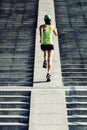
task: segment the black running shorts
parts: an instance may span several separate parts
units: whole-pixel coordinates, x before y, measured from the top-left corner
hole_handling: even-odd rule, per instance
[[[41,43],[41,50],[45,51],[48,50],[54,50],[54,45],[51,44],[47,45],[42,45]]]

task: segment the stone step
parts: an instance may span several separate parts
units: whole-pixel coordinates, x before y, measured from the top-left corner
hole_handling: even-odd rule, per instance
[[[72,111],[70,110],[74,111],[75,110],[81,111],[79,110],[83,111],[81,110],[86,111],[87,109],[85,108],[71,108],[73,109],[69,108],[66,110],[70,111],[68,110]]]
[[[27,130],[28,128],[29,127],[25,124],[21,123],[12,123],[14,122],[10,123],[4,122],[5,123],[0,123],[0,129],[3,130]]]
[[[83,65],[79,64],[66,64],[61,66],[63,70],[64,69],[70,69],[68,68],[72,69],[75,68],[73,69],[77,68],[75,69],[81,68],[82,70],[83,66]],[[84,70],[86,68],[87,68],[86,65],[87,67],[87,64],[84,64]]]
[[[34,47],[31,47],[29,50],[29,46],[19,46],[21,47],[17,46],[16,50],[15,50],[15,46],[9,46],[11,47],[7,46],[3,46],[1,47],[0,48],[0,52],[1,54],[6,53],[4,54],[8,53],[7,54],[11,53],[15,51],[17,53],[15,54],[20,54],[18,55],[22,54],[23,55],[23,51],[25,54],[32,53],[34,49]],[[23,56],[20,57],[18,58],[20,58]],[[4,57],[3,56],[3,58],[4,58]],[[7,58],[7,57],[6,56],[6,58]],[[16,57],[15,56],[15,58],[16,58]],[[31,58],[32,58],[32,57],[31,56]]]
[[[0,96],[0,102],[11,102],[9,101],[13,102],[11,101],[15,102],[14,101],[27,102],[29,101],[30,97],[26,96],[28,97],[24,96],[26,97],[22,96],[24,97],[20,96],[21,97],[13,96]]]
[[[67,108],[84,108],[82,109],[87,108],[87,102],[67,102],[66,104]]]
[[[31,75],[32,71],[33,68],[27,68],[27,67],[26,65],[24,69],[24,65],[23,67],[21,66],[22,67],[16,66],[18,67],[14,66],[13,67],[7,66],[9,67],[0,66],[1,73],[4,72],[2,73],[6,72],[10,72],[8,71],[15,72],[15,71],[18,72],[16,71],[21,72],[19,71],[24,72],[22,71],[27,72],[29,72]]]
[[[22,84],[22,83],[30,83],[30,84],[32,83],[33,79],[32,79],[33,74],[30,75],[26,74],[26,75],[22,75],[22,74],[15,73],[15,76],[14,73],[9,74],[13,76],[11,78],[8,77],[6,77],[9,76],[9,75],[7,75],[5,72],[6,75],[5,78],[2,78],[0,79],[0,84],[5,83],[5,84],[10,84],[10,83],[13,84],[16,83],[16,85],[15,86],[17,86],[17,84]],[[19,75],[20,75],[20,78],[19,78]],[[18,75],[16,76],[16,74]],[[4,77],[4,75],[2,75]],[[22,76],[24,76],[22,77]],[[25,76],[27,76],[25,77]],[[27,78],[26,78],[27,77]],[[21,86],[22,86],[22,85]]]
[[[87,115],[87,108],[68,108],[67,110],[67,114],[70,115]]]
[[[31,98],[27,95],[0,95],[0,98],[7,98],[5,97],[12,98],[29,98],[27,99]]]
[[[27,102],[17,102],[11,103],[13,102],[6,102],[8,103],[4,102],[0,102],[0,108],[4,109],[2,108],[6,109],[4,108],[21,108],[25,109],[23,108],[29,109],[30,103],[29,102],[25,103]]]
[[[6,61],[9,66],[9,64],[12,64],[12,65],[15,64],[17,62],[17,64],[21,65],[21,64],[26,64],[27,65],[29,63],[31,65],[32,64],[33,67],[33,63],[34,61],[33,61],[34,59],[31,57],[31,59],[29,58],[22,59],[22,58],[16,58],[14,59],[14,57],[10,59],[10,58],[3,58],[3,59],[1,57],[0,62],[2,62],[2,63],[0,63],[0,65],[4,64]],[[8,63],[9,61],[10,63]],[[12,63],[14,63],[12,64]]]
[[[19,49],[19,45],[16,50],[16,52],[21,54],[21,53],[25,52],[23,53],[27,53],[31,52],[32,54],[33,51],[34,50],[31,50],[35,48],[30,48],[30,49],[27,47],[20,47]],[[5,47],[0,47],[0,53],[3,53],[1,54],[5,53],[9,52],[7,53],[13,53],[15,49],[15,46],[11,47],[9,47],[3,46]]]
[[[10,115],[8,116],[13,115],[20,115],[29,116],[29,112],[28,109],[16,108],[11,108],[7,109],[6,107],[6,109],[4,108],[2,109],[0,109],[0,115]]]
[[[1,82],[0,85],[1,86],[26,86],[30,87],[31,86],[32,88],[33,84],[32,82],[23,82],[19,83],[17,82],[13,82],[9,83],[8,81],[5,83]]]
[[[75,102],[79,103],[82,102],[86,102],[87,100],[87,95],[85,98],[84,96],[82,97],[78,96],[80,97],[75,96],[77,97],[66,97],[66,102]]]
[[[27,116],[13,115],[1,115],[0,118],[0,124],[2,121],[2,123],[6,122],[10,123],[8,122],[12,123],[13,122],[14,123],[19,122],[17,123],[22,123],[27,124],[28,120],[28,117]]]
[[[83,102],[78,101],[74,101],[74,100],[70,102],[65,102],[70,105],[74,104],[77,105],[75,104],[79,105],[77,104],[81,105],[80,104],[82,105],[86,105],[87,103],[86,101],[81,101]]]
[[[86,82],[82,80],[78,81],[70,80],[72,81],[69,80],[67,81],[63,81],[65,87],[66,86],[87,86],[87,83]]]
[[[2,76],[0,80],[0,82],[4,81],[5,83],[8,79],[8,82],[14,81],[13,82],[19,81],[17,82],[23,82],[24,80],[27,81],[26,75],[28,77],[28,81],[32,81],[32,77],[33,73],[32,75],[33,70],[30,70],[30,74],[29,71],[28,71],[23,70],[25,71],[21,70],[23,71],[20,70],[16,71],[18,70],[9,70],[5,71],[1,70],[0,74],[2,74]],[[21,74],[24,73],[24,75]],[[15,77],[14,78],[14,79],[11,78]],[[5,78],[4,76],[5,73]],[[8,73],[9,71],[9,75]],[[20,74],[20,78],[19,76]],[[13,77],[10,77],[11,76]]]
[[[12,102],[13,101],[7,101],[9,102],[5,101],[6,102],[3,101],[1,102],[0,103],[1,104],[28,104],[28,102],[21,102],[19,101],[20,102],[16,101]]]
[[[0,95],[5,96],[3,95],[14,96],[30,96],[31,95],[31,91],[27,91],[23,90],[17,91],[16,89],[20,88],[18,87],[14,90],[12,89],[13,87],[10,88],[10,86],[9,86],[9,90],[8,92],[8,88],[5,88],[3,92],[3,89],[0,89]]]
[[[66,91],[66,96],[87,96],[87,91],[84,89],[79,89],[81,90],[71,91]]]
[[[24,75],[23,76],[27,75],[28,74],[28,77],[30,77],[32,79],[32,77],[31,76],[34,75],[32,73],[33,70],[26,71],[26,70],[5,70],[5,71],[4,70],[1,70],[0,74],[2,74],[2,76],[5,74],[6,75],[4,78],[9,75],[14,75],[14,78],[18,78],[19,74],[20,76],[19,79],[21,79],[21,75],[22,75],[22,73],[24,73]],[[15,75],[18,75],[15,77]],[[8,77],[8,79],[11,77]],[[8,72],[10,73],[8,74]],[[29,72],[30,71],[30,73]],[[29,73],[29,74],[28,73]],[[13,76],[12,77],[13,77]],[[2,77],[3,78],[3,77]],[[14,79],[13,79],[14,80]]]
[[[87,125],[82,124],[84,125],[81,124],[80,126],[79,124],[73,125],[74,124],[69,124],[69,129],[72,130],[87,130]]]
[[[64,68],[62,69],[63,73],[86,73],[87,75],[87,68],[75,68],[71,67],[73,68]]]
[[[68,122],[72,122],[70,123],[74,122],[72,123],[77,122],[75,123],[82,122],[80,123],[84,122],[83,123],[85,122],[86,124],[87,120],[87,116],[68,116]]]
[[[87,95],[78,95],[72,94],[74,95],[66,95],[66,98],[87,98]]]
[[[28,126],[26,124],[20,123],[11,123],[3,122],[5,123],[0,123],[0,126],[3,126],[1,125],[6,126]]]
[[[78,74],[74,73],[67,73],[62,76],[66,76],[68,77],[63,77],[63,79],[66,79],[66,83],[68,79],[71,81],[75,80],[76,81],[78,82],[79,80],[84,82],[87,78],[86,79],[87,73],[84,73],[84,76],[82,72],[82,74],[80,73],[76,73]],[[75,78],[74,75],[76,76]],[[76,80],[74,79],[76,78]],[[70,80],[70,79],[71,79],[72,80]]]
[[[0,67],[3,68],[7,69],[5,68],[12,68],[10,69],[15,68],[17,69],[18,68],[21,68],[18,70],[22,69],[27,68],[31,70],[33,70],[33,68],[32,64],[29,64],[29,65],[25,63],[21,63],[21,65],[20,67],[20,63],[14,64],[14,62],[13,60],[13,64],[11,64],[12,62],[11,63],[7,62],[7,64],[4,64],[4,67],[2,63],[0,63]],[[12,66],[10,65],[14,65]]]

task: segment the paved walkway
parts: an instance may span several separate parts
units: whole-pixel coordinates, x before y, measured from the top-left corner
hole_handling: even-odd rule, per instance
[[[65,96],[65,92],[62,90],[57,90],[59,91],[53,90],[36,90],[32,91],[31,101],[30,118],[29,130],[68,130],[68,127],[66,115],[67,115],[66,113]]]
[[[55,49],[53,60],[53,64],[52,77],[52,81],[49,83],[46,82],[46,79],[47,69],[43,69],[42,67],[43,61],[43,53],[40,48],[40,44],[39,39],[40,41],[39,34],[39,26],[42,24],[44,24],[44,20],[43,19],[45,14],[50,14],[52,17],[52,24],[54,24],[55,25],[54,4],[52,0],[50,1],[51,0],[46,1],[40,0],[39,5],[38,20],[38,24],[36,36],[36,41],[35,60],[34,76],[34,88],[39,88],[37,87],[44,88],[50,88],[54,87],[54,86],[58,88],[58,87],[63,85],[62,82],[61,72],[60,59],[59,53],[58,42],[58,37],[53,37]]]
[[[39,8],[38,21],[38,25],[36,37],[35,63],[34,74],[34,87],[32,87],[36,90],[33,90],[31,94],[31,98],[30,119],[29,130],[68,130],[67,115],[66,111],[65,96],[65,90],[61,89],[62,90],[57,90],[54,88],[63,88],[59,86],[62,86],[60,60],[58,44],[58,37],[54,38],[55,47],[55,51],[53,61],[53,62],[52,81],[50,83],[46,82],[46,78],[47,70],[42,68],[43,58],[43,54],[41,50],[40,51],[39,34],[39,29],[38,29],[41,24],[43,24],[43,18],[45,14],[51,14],[53,23],[55,25],[54,7],[54,4],[52,0],[47,0],[49,1],[43,0],[45,1],[41,0],[39,2]],[[42,89],[44,90],[41,90]]]

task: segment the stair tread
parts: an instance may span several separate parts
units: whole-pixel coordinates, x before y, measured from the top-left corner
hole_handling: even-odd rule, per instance
[[[12,102],[13,101],[9,102],[11,101],[7,102],[8,101],[4,102],[2,102],[4,101],[0,102],[0,104],[30,104],[27,102],[20,102],[16,101]]]
[[[13,111],[17,110],[28,111],[28,109],[18,108],[0,108],[0,111]]]
[[[70,111],[77,110],[84,110],[82,111],[86,110],[87,112],[87,108],[67,108],[67,110],[72,110]]]
[[[0,122],[0,125],[4,125],[3,126],[7,125],[12,126],[16,125],[21,126],[27,126],[27,124],[15,122],[10,123],[12,122]]]
[[[17,95],[0,95],[0,99],[2,97],[20,97],[29,98],[29,96],[25,96]]]
[[[0,118],[29,118],[27,116],[15,115],[0,115]]]
[[[87,118],[87,115],[73,115],[69,116],[68,114],[68,118]]]
[[[87,125],[87,122],[69,122],[68,125]]]
[[[87,102],[78,102],[80,101],[76,102],[74,101],[72,102],[65,102],[68,104],[84,104],[82,105],[87,104]]]
[[[70,95],[68,96],[69,95],[65,96],[70,98],[73,97],[71,98],[80,97],[78,98],[82,97],[81,98],[87,97],[87,95],[80,95],[82,96],[78,95]]]

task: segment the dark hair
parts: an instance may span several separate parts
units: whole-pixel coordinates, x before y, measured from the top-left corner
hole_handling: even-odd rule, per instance
[[[45,24],[50,25],[51,25],[51,19],[46,19],[45,22]]]

